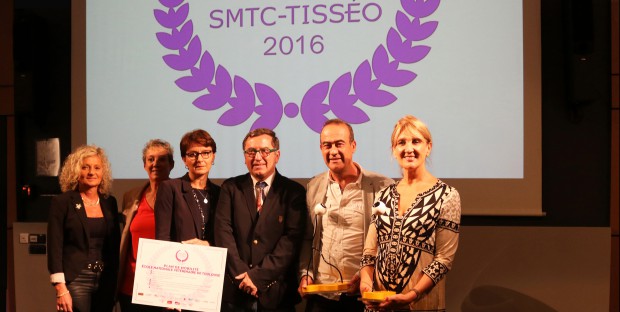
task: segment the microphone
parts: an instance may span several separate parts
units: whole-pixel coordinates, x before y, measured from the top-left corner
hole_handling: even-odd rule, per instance
[[[310,260],[308,263],[305,276],[310,276],[308,274],[310,266],[313,262],[314,251],[318,251],[320,257],[325,263],[333,268],[337,271],[340,278],[340,283],[332,284],[315,284],[306,286],[305,291],[309,293],[322,292],[328,291],[329,292],[341,291],[346,289],[348,285],[343,282],[343,277],[341,271],[334,265],[327,261],[322,253],[321,241],[318,247],[314,245],[314,240],[317,233],[318,217],[323,215],[327,213],[327,209],[324,203],[317,203],[314,208],[314,212],[315,216],[313,234],[313,243],[310,256]],[[315,272],[316,275],[319,272]]]
[[[314,206],[315,219],[315,224],[316,222],[316,216],[323,216],[326,212],[327,210],[324,204],[323,203],[319,203]]]
[[[327,211],[326,205],[322,203],[318,203],[314,208],[315,216],[315,222],[313,236],[313,241],[316,234],[316,230],[318,222],[318,216],[323,216]],[[338,272],[340,279],[341,284],[343,280],[343,279],[341,271],[334,265],[327,261],[322,253],[322,248],[316,248],[313,245],[313,249],[317,249],[321,258],[327,264],[333,268]]]
[[[327,210],[324,204],[323,203],[319,203],[315,205],[314,210],[314,215],[315,213],[314,220],[313,228],[312,241],[312,246],[309,259],[306,270],[306,275],[305,273],[306,278],[309,277],[309,269],[313,262],[313,257],[315,248],[314,244],[314,240],[316,236],[317,227],[318,221],[318,216],[321,216],[325,214]],[[320,254],[320,249],[319,252]]]
[[[388,208],[382,201],[378,201],[374,203],[372,209],[372,214],[379,215],[384,215],[389,214],[390,208]]]
[[[362,299],[371,300],[375,300],[384,301],[387,296],[395,295],[395,292],[391,291],[374,291],[374,272],[372,275],[371,292],[364,292],[362,295]],[[391,209],[386,206],[384,202],[380,201],[376,201],[373,205],[371,209],[373,215],[380,216],[389,216]]]

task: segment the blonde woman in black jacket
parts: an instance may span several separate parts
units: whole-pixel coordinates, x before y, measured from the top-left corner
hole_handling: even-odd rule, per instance
[[[111,178],[110,166],[103,149],[93,145],[79,147],[68,156],[63,165],[60,177],[62,194],[53,199],[50,207],[48,225],[48,267],[51,282],[56,290],[56,310],[66,312],[113,311],[118,264],[119,239],[120,233],[116,198],[110,196]]]

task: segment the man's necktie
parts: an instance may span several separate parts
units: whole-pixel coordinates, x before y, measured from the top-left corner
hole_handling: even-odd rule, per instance
[[[255,187],[256,193],[256,201],[257,213],[259,213],[260,214],[265,197],[265,193],[264,190],[267,185],[267,183],[263,181],[259,181],[261,182],[257,182]]]

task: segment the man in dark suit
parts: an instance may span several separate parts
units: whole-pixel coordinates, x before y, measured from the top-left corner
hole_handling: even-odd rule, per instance
[[[226,274],[223,294],[222,311],[295,311],[294,307],[301,299],[296,290],[298,282],[297,273],[299,251],[305,228],[307,213],[305,198],[305,190],[303,186],[279,174],[275,168],[280,156],[278,139],[272,130],[262,128],[249,132],[244,139],[243,144],[245,162],[249,173],[226,180],[222,185],[216,216],[215,233],[216,246],[228,249]]]

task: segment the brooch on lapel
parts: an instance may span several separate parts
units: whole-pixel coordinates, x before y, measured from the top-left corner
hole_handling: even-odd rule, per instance
[[[80,208],[81,210],[81,205],[82,204],[78,203],[75,205],[75,209],[79,210]]]

